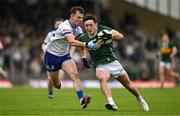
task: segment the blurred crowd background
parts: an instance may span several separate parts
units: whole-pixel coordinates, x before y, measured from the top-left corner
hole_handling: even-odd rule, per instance
[[[99,0],[4,0],[0,2],[0,41],[3,43],[4,49],[0,51],[0,66],[5,70],[7,78],[15,84],[24,84],[29,79],[47,79],[43,61],[43,54],[41,48],[44,39],[48,31],[53,30],[53,22],[54,18],[60,17],[65,19],[69,19],[69,11],[72,6],[82,6],[85,10],[86,13],[92,13],[98,16],[100,24],[106,25],[118,30],[125,35],[126,40],[118,41],[114,41],[114,50],[120,61],[129,74],[132,80],[158,80],[158,63],[157,56],[159,41],[163,32],[167,32],[170,36],[172,40],[176,42],[178,50],[179,50],[176,59],[176,65],[179,66],[180,64],[180,9],[179,5],[177,15],[171,15],[172,10],[169,10],[174,7],[168,6],[164,8],[168,12],[157,12],[163,9],[158,9],[161,4],[165,2],[169,3],[169,0]],[[74,55],[74,59],[75,59],[79,69],[81,79],[95,79],[93,69],[87,70],[82,66],[81,59],[77,51]],[[149,6],[150,1],[155,1],[156,8],[153,4],[154,10],[144,6]],[[170,0],[175,1],[180,4],[179,0]],[[5,79],[2,74],[0,79]],[[67,76],[65,79],[69,79]],[[180,70],[179,67],[176,69]],[[91,62],[90,57],[89,60]]]

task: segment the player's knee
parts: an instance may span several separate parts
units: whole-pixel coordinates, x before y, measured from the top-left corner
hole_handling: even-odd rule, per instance
[[[73,79],[71,80],[75,80],[79,79],[79,76],[77,71],[72,71],[74,72],[71,72],[69,76]]]

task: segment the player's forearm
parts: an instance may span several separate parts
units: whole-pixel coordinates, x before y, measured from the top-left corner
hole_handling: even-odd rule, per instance
[[[44,42],[41,47],[41,48],[43,52],[44,53],[45,53],[47,49],[47,46]]]
[[[75,39],[75,36],[71,35],[73,34],[69,34],[65,36],[65,38],[72,46],[79,47],[84,47],[85,46],[85,42],[81,42]]]
[[[86,48],[85,47],[81,47],[80,50],[80,54],[82,58],[86,58]]]
[[[171,57],[174,57],[177,53],[177,48],[175,47],[173,47],[171,55]]]
[[[77,40],[73,40],[69,41],[72,46],[79,47],[85,47],[85,42],[81,42]]]
[[[115,30],[112,30],[112,38],[117,40],[122,39],[124,39],[124,36],[122,34]]]

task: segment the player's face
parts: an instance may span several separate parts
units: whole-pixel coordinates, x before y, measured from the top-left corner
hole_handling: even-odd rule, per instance
[[[166,43],[170,42],[169,41],[169,38],[167,34],[164,34],[162,37],[162,41]]]
[[[58,27],[63,21],[56,21],[54,25],[54,28],[57,29]]]
[[[74,26],[78,26],[82,23],[83,19],[83,14],[78,11],[77,10],[75,14],[71,14],[71,19],[70,17],[71,22]]]
[[[95,35],[96,33],[97,27],[97,23],[96,23],[92,20],[88,20],[84,22],[85,29],[89,35]]]

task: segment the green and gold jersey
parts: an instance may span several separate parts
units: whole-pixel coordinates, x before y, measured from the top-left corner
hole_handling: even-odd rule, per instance
[[[172,61],[170,55],[172,52],[173,46],[174,46],[172,42],[167,42],[169,43],[161,43],[160,47],[161,61],[167,62],[171,62]]]
[[[94,50],[88,49],[90,55],[92,60],[93,66],[96,67],[101,64],[105,64],[110,63],[116,60],[117,59],[114,53],[113,54],[112,41],[111,44],[102,44],[100,48],[96,50]],[[86,32],[79,40],[83,42],[88,42],[94,38],[91,38]],[[98,30],[97,34],[98,33],[101,31],[106,29],[107,30],[112,30],[111,28],[101,25],[98,26]]]

